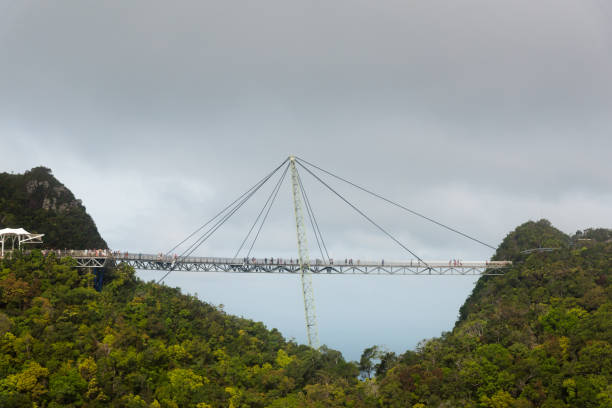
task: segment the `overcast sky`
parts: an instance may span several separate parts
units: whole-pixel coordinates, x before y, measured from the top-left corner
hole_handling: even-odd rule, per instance
[[[112,249],[164,252],[293,153],[496,246],[518,223],[545,217],[568,234],[590,226],[612,227],[612,3],[606,0],[424,1],[180,1],[70,1],[0,0],[0,171],[22,172],[36,165],[45,165],[82,200]],[[408,255],[303,175],[332,256],[405,259]],[[348,190],[341,190],[420,256],[430,259],[485,259],[492,251]],[[286,181],[255,249],[260,256],[295,256],[295,240],[289,186]],[[266,196],[260,193],[200,254],[233,255]],[[412,347],[417,340],[451,327],[458,306],[471,289],[471,283],[460,293],[439,325],[398,342]],[[226,304],[229,310],[282,327],[265,316],[248,315],[253,308]],[[264,285],[272,291],[280,289],[275,281]],[[235,293],[241,294],[241,283],[234,278]],[[301,322],[300,310],[291,319]]]

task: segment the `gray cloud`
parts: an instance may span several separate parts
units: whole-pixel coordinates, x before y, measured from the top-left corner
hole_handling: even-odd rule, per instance
[[[605,202],[612,179],[609,162],[612,100],[611,9],[607,3],[594,1],[494,4],[486,1],[450,2],[351,2],[295,4],[272,2],[249,4],[213,2],[185,2],[171,7],[163,2],[102,3],[72,2],[52,3],[33,1],[5,3],[1,36],[0,125],[6,146],[15,146],[12,168],[23,171],[25,157],[39,157],[61,172],[66,159],[54,159],[70,155],[71,168],[87,167],[92,179],[111,179],[135,212],[145,214],[140,197],[147,197],[151,218],[165,206],[151,200],[172,200],[172,214],[198,214],[198,200],[221,205],[222,197],[245,186],[245,175],[263,174],[270,165],[292,151],[364,182],[425,211],[432,206],[441,218],[468,222],[482,235],[489,229],[474,224],[483,213],[471,217],[465,209],[474,202],[493,209],[496,201],[531,203],[540,210],[517,214],[514,223],[560,203],[572,194],[592,201],[596,207]],[[457,203],[463,214],[431,203]],[[211,194],[197,198],[203,184]],[[560,222],[580,227],[581,220]],[[504,231],[513,226],[509,222],[498,226]]]
[[[3,170],[20,172],[39,163],[46,165],[84,201],[111,247],[162,252],[247,188],[292,152],[496,245],[509,230],[528,219],[547,218],[568,233],[588,226],[610,226],[612,152],[612,6],[606,1],[429,1],[248,2],[184,1],[179,4],[160,1],[107,2],[71,1],[0,1],[0,147]],[[398,258],[407,256],[304,176],[330,246],[336,257],[363,256]],[[487,258],[492,252],[343,189],[424,258]],[[286,185],[257,248],[265,256],[294,254],[290,193]],[[232,254],[262,203],[261,197],[202,251],[224,255]]]

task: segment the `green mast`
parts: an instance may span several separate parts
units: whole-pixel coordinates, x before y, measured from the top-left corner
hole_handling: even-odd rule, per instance
[[[310,263],[305,225],[303,217],[303,207],[301,197],[301,192],[294,155],[289,157],[290,162],[294,208],[296,224],[297,240],[301,279],[307,332],[309,345],[315,349],[319,348],[318,330],[317,328],[312,278],[310,270]]]

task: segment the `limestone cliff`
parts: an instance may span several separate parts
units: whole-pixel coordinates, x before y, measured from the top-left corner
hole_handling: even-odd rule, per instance
[[[76,249],[91,248],[107,248],[106,243],[100,235],[94,222],[79,199],[76,199],[71,191],[53,176],[50,169],[43,167],[37,167],[22,174],[0,173],[0,228],[9,227],[15,228],[22,227],[30,231],[45,234],[43,248],[72,248]]]

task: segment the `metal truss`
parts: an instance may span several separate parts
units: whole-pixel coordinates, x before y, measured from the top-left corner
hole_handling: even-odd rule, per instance
[[[302,270],[298,260],[271,260],[258,259],[252,260],[225,258],[194,257],[184,258],[162,257],[158,255],[140,254],[121,254],[104,257],[96,256],[72,256],[77,262],[77,267],[90,268],[98,268],[116,264],[125,263],[136,269],[158,271],[209,272],[238,273],[300,274]],[[423,263],[415,261],[411,262],[375,263],[371,262],[349,263],[338,263],[334,264],[318,262],[304,265],[303,272],[309,275],[409,275],[503,275],[505,270],[513,264],[509,262],[467,262],[460,264],[450,264],[435,262],[427,262],[428,267]]]
[[[301,278],[305,316],[307,333],[309,346],[319,349],[318,329],[315,309],[314,292],[312,278],[308,272],[311,268],[306,231],[303,216],[303,204],[301,200],[302,192],[295,163],[295,157],[291,155],[289,163],[291,171],[292,189],[296,226],[297,242],[299,261],[299,270]]]
[[[77,263],[77,267],[86,268],[102,268],[108,266],[113,260],[113,258],[107,257],[74,257]]]
[[[303,269],[305,275],[459,275],[468,276],[503,275],[506,269],[512,266],[512,262],[506,261],[462,262],[415,261],[393,262],[354,261],[338,262],[324,262],[319,259],[304,265],[302,270],[298,259],[283,259],[277,258],[269,259],[250,258],[178,257],[147,254],[121,253],[106,251],[98,251],[65,250],[60,252],[54,252],[55,256],[62,257],[70,257],[75,259],[77,268],[102,268],[124,263],[138,270],[165,271],[243,273],[291,274],[300,275]],[[4,255],[10,256],[11,252]]]
[[[476,266],[433,266],[427,267],[423,266],[397,265],[392,266],[376,265],[363,266],[351,265],[310,265],[303,273],[310,275],[408,275],[502,275],[507,266],[489,265],[484,264]],[[294,274],[298,275],[302,273],[299,264],[265,264],[231,263],[187,262],[182,261],[170,262],[147,260],[117,259],[119,263],[123,262],[137,269],[146,270],[168,270],[188,272],[209,272],[242,273]]]

